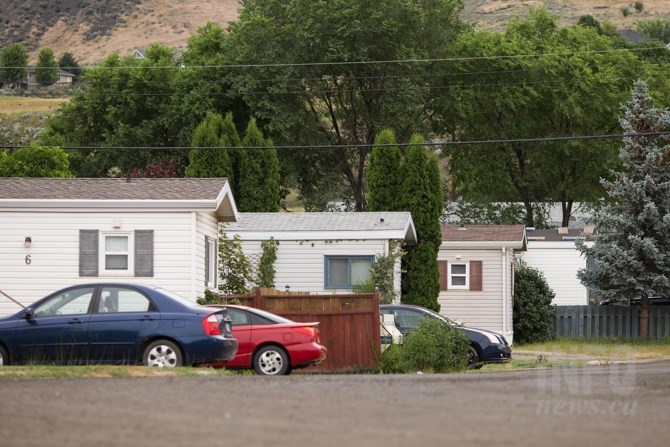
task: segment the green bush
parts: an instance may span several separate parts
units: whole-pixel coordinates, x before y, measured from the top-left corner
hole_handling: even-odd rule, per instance
[[[218,304],[241,304],[240,300],[236,298],[230,298],[224,297],[217,293],[212,291],[209,289],[205,289],[205,297],[199,297],[196,299],[196,303],[201,305]]]
[[[555,294],[548,285],[542,273],[533,267],[522,266],[515,271],[513,317],[514,342],[521,344],[541,342],[549,340],[554,337],[552,322],[554,311],[553,301]]]
[[[431,318],[424,318],[418,328],[406,335],[402,345],[391,345],[382,354],[379,365],[380,371],[384,373],[405,373],[418,371],[440,373],[464,370],[467,365],[467,349],[469,345],[469,341],[462,330]]]

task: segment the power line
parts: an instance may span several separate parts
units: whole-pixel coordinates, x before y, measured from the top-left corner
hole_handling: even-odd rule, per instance
[[[170,146],[108,146],[58,146],[62,149],[67,150],[193,150],[229,150],[233,149],[244,150],[273,149],[281,150],[298,149],[348,149],[382,147],[398,147],[421,146],[437,147],[446,146],[481,145],[496,144],[523,143],[535,143],[565,141],[573,141],[624,138],[628,138],[670,135],[670,130],[660,132],[654,132],[626,134],[585,135],[581,136],[547,137],[523,138],[496,140],[446,141],[440,142],[430,141],[417,144],[407,143],[385,144],[363,143],[320,145],[286,145],[269,147],[265,146],[214,146],[210,147]],[[0,145],[0,148],[9,149],[18,149],[32,147],[28,145]]]
[[[623,52],[630,52],[666,49],[664,46],[644,48],[620,48],[605,50],[591,50],[553,53],[534,53],[511,55],[469,56],[438,58],[417,58],[390,60],[356,61],[336,61],[269,63],[245,64],[192,65],[177,65],[155,66],[148,65],[114,66],[108,66],[100,65],[80,67],[78,68],[89,69],[164,69],[207,68],[243,69],[248,68],[280,68],[322,66],[342,66],[350,65],[354,66],[384,64],[404,64],[421,63],[452,62],[481,60],[517,59],[521,58],[542,57],[569,56],[587,54],[601,54]],[[27,67],[3,67],[13,69],[24,69]]]

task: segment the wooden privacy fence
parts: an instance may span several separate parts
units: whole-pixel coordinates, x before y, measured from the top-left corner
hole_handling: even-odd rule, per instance
[[[639,324],[640,306],[592,305],[590,306],[557,306],[554,314],[553,323],[555,334],[559,337],[602,338],[608,337],[627,338],[633,339],[639,337]],[[649,338],[660,338],[670,336],[670,306],[649,306]]]
[[[320,341],[328,350],[327,358],[320,364],[314,367],[309,367],[306,371],[314,371],[331,372],[370,368],[375,366],[381,354],[380,344],[379,293],[319,295],[297,292],[284,292],[272,289],[257,289],[253,295],[221,295],[222,299],[238,299],[241,304],[269,311],[295,321],[306,322],[319,322]]]

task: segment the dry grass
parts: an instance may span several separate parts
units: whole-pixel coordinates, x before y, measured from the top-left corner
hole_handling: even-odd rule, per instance
[[[14,115],[28,113],[37,113],[50,114],[56,111],[61,104],[67,101],[67,99],[61,98],[40,98],[28,97],[6,96],[0,96],[0,114]]]
[[[641,360],[664,359],[670,358],[670,340],[666,339],[656,340],[638,340],[594,339],[576,339],[564,338],[545,343],[531,344],[515,347],[522,351],[541,352],[546,353],[548,358],[587,358],[595,360]]]
[[[106,366],[102,365],[80,366],[29,366],[7,366],[0,368],[0,380],[15,379],[71,378],[102,378],[125,377],[166,377],[205,376],[226,376],[247,373],[245,372],[235,372],[223,369],[181,367],[177,368],[156,368],[140,366]]]

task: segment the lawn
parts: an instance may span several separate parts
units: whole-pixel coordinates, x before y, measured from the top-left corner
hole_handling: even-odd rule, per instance
[[[646,360],[670,358],[670,337],[658,340],[632,340],[610,339],[585,339],[561,338],[550,342],[524,345],[515,345],[513,349],[514,356],[514,350],[546,353],[548,357],[581,357],[599,360]]]
[[[68,98],[49,98],[31,97],[9,96],[0,96],[0,115],[4,114],[9,115],[19,115],[25,113],[32,113],[41,112],[45,114],[50,114],[56,111],[61,104],[68,101]]]

